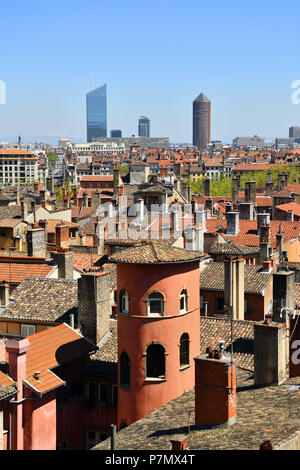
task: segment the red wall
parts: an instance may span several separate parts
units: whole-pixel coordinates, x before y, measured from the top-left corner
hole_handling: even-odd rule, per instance
[[[128,425],[144,416],[185,392],[193,388],[194,384],[194,357],[199,354],[200,347],[199,282],[199,262],[189,262],[160,265],[118,264],[117,270],[118,282],[118,295],[122,288],[126,289],[130,298],[130,315],[118,314],[118,356],[123,350],[128,354],[131,364],[131,379],[130,390],[119,385],[118,413],[118,423],[126,422]],[[157,341],[164,346],[166,353],[166,381],[145,381],[145,354],[147,346],[153,341]],[[145,299],[152,290],[160,290],[166,297],[164,316],[160,317],[147,317]],[[185,332],[189,333],[190,343],[190,367],[180,371],[179,350],[180,337]],[[188,314],[179,315],[180,308],[179,303],[180,293],[184,287],[188,292]]]

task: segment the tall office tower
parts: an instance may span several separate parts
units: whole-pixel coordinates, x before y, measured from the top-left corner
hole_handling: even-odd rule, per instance
[[[122,131],[120,130],[111,130],[110,133],[111,138],[122,138]]]
[[[202,93],[193,101],[193,145],[199,148],[202,148],[206,145],[210,143],[211,139],[211,103],[209,99]]]
[[[145,116],[141,116],[139,119],[138,124],[138,136],[141,137],[150,137],[150,120],[149,118]]]
[[[300,136],[300,127],[293,126],[289,128],[289,138],[299,138]]]
[[[106,83],[102,86],[89,92],[86,96],[87,127],[87,142],[91,142],[96,140],[99,138],[107,137],[107,108],[106,87]]]

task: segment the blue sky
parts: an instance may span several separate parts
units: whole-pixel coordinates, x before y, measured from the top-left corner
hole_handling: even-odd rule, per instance
[[[124,136],[137,132],[137,123],[139,115],[148,115],[151,120],[151,135],[170,137],[172,142],[192,142],[192,101],[202,91],[212,100],[212,138],[231,141],[232,137],[258,134],[267,138],[288,136],[289,125],[300,125],[300,105],[291,104],[292,82],[300,79],[299,45],[300,41],[299,15],[300,3],[295,1],[276,2],[267,0],[235,1],[153,0],[149,2],[133,1],[65,0],[48,2],[15,0],[14,2],[1,2],[0,11],[0,80],[5,81],[7,89],[6,105],[0,105],[0,142],[4,136],[24,135],[56,135],[84,138],[86,134],[85,111],[85,94],[90,90],[92,73],[95,87],[107,83],[108,91],[108,129],[122,129]]]

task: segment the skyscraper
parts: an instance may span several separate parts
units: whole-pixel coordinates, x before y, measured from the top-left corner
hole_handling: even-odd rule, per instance
[[[107,137],[107,108],[106,87],[106,83],[102,86],[87,93],[86,98],[87,125],[87,142],[92,142],[92,141],[102,137]]]
[[[202,93],[193,101],[193,145],[199,148],[202,148],[206,145],[210,143],[211,139],[211,103],[209,99]]]
[[[122,131],[120,130],[111,130],[110,133],[111,138],[122,138]]]
[[[138,124],[138,136],[141,137],[150,137],[150,120],[149,118],[145,116],[141,116],[139,119]]]

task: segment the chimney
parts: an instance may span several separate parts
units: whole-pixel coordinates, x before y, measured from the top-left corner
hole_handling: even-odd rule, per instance
[[[48,193],[53,193],[54,191],[54,181],[53,176],[48,176],[46,179],[46,189],[50,192]]]
[[[239,230],[239,212],[228,212],[226,213],[227,227],[226,234],[231,236],[235,236],[238,234]]]
[[[280,223],[279,229],[275,236],[276,238],[276,250],[278,253],[279,257],[281,257],[283,252],[283,237],[282,226]]]
[[[243,202],[245,203],[240,203],[239,206],[240,219],[243,220],[254,220],[254,206],[252,202]]]
[[[210,195],[210,178],[205,178],[204,181],[204,196],[205,196],[209,197]]]
[[[268,257],[269,259],[270,251],[270,232],[271,232],[269,223],[268,225],[264,224],[260,225],[260,244],[259,248],[260,252],[260,264],[262,264]]]
[[[137,200],[136,205],[137,214],[136,214],[139,218],[140,223],[142,223],[144,219],[144,200],[141,198]]]
[[[279,174],[278,177],[278,190],[282,190],[285,189],[286,185],[286,178],[284,174]]]
[[[24,199],[21,203],[21,216],[23,221],[27,218],[28,214],[28,208],[27,203]]]
[[[260,235],[260,231],[261,225],[267,226],[270,225],[270,214],[268,213],[257,213],[257,234]]]
[[[47,190],[45,189],[41,189],[40,192],[40,203],[45,206],[46,205],[42,203],[46,203],[47,197]]]
[[[31,211],[33,214],[34,222],[36,222],[36,204],[35,200],[33,201],[31,201]]]
[[[11,424],[11,429],[12,433],[11,437],[12,441],[12,450],[24,450],[24,444],[23,405],[22,398],[23,400],[23,389],[24,387],[23,382],[26,377],[26,354],[29,349],[30,344],[27,338],[19,340],[8,340],[6,343],[6,350],[8,354],[9,374],[16,383],[18,392],[16,398],[16,403],[12,409]]]
[[[84,192],[82,195],[82,207],[88,207],[88,194]]]
[[[116,197],[118,195],[119,177],[119,170],[116,162],[115,165],[113,172],[113,193]]]
[[[78,190],[76,186],[73,191],[73,195],[74,205],[77,206],[78,206]]]
[[[62,221],[58,224],[57,224],[55,229],[56,233],[56,246],[60,248],[69,248],[69,226]]]
[[[233,319],[244,320],[244,281],[245,277],[244,272],[245,261],[243,257],[233,259],[232,257],[224,258],[224,303],[227,307],[229,312],[229,316],[232,316]]]
[[[232,179],[232,202],[235,206],[237,204],[238,198],[238,181],[237,177],[234,176]]]
[[[280,270],[273,274],[273,318],[274,322],[287,323],[289,327],[289,318],[288,314],[293,313],[295,308],[295,271],[286,271]]]
[[[99,268],[94,267],[89,271],[84,273],[81,278],[78,279],[78,324],[82,335],[88,338],[92,343],[97,345],[101,339],[109,332],[109,328],[111,309],[110,297],[111,285],[111,279],[110,272],[100,272]]]
[[[181,164],[179,163],[175,163],[174,166],[174,173],[176,178],[176,182],[175,186],[177,191],[180,193],[181,193]]]
[[[28,256],[33,257],[40,257],[45,258],[46,254],[45,233],[43,229],[41,228],[32,228],[28,229],[26,234],[27,250]]]
[[[0,303],[1,307],[6,307],[9,303],[9,284],[4,281],[3,280],[0,284]]]
[[[36,195],[40,195],[41,185],[41,184],[37,182],[35,183],[34,184],[34,192]]]
[[[270,323],[267,319],[266,321],[254,324],[254,381],[255,385],[260,385],[281,384],[287,377],[287,362],[288,340],[287,324]]]
[[[93,215],[97,214],[97,210],[101,204],[101,192],[97,190],[93,192],[92,191],[91,198],[91,210]]]
[[[16,193],[16,205],[20,205],[20,192],[19,188],[17,188]]]
[[[209,210],[212,214],[213,210],[213,201],[211,197],[209,197],[209,198],[205,200],[205,206],[206,210]]]
[[[270,196],[273,190],[272,172],[271,174],[271,172],[268,172],[266,178],[266,195]]]
[[[231,212],[233,211],[233,207],[232,203],[228,201],[227,203],[226,201],[226,205],[225,210],[227,214],[227,212]]]
[[[63,249],[58,249],[55,251],[51,252],[51,256],[53,257],[55,263],[58,267],[58,278],[61,279],[73,279],[73,254],[71,251],[61,248]]]
[[[174,451],[183,450],[188,450],[187,444],[188,438],[188,436],[184,437],[180,440],[170,440],[172,446],[172,450]]]
[[[251,202],[254,206],[256,203],[256,183],[255,181],[245,182],[245,202]]]
[[[220,351],[214,351],[207,354],[202,354],[195,358],[195,426],[210,426],[222,424],[226,424],[229,426],[236,424],[236,362],[235,358],[231,363],[231,358],[223,355]]]
[[[293,210],[288,210],[287,214],[286,215],[286,221],[290,221],[293,222],[294,220],[294,214]]]

